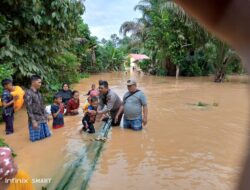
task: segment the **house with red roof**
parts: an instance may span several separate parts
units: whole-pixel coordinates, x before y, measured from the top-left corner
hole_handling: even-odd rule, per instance
[[[135,70],[139,71],[141,70],[138,64],[138,62],[144,60],[148,60],[150,59],[147,55],[143,54],[129,54],[128,56],[130,59],[130,69],[131,71]]]

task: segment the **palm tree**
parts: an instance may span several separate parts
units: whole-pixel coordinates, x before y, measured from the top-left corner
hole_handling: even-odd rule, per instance
[[[139,37],[143,34],[144,26],[145,25],[140,24],[142,23],[131,21],[127,21],[123,23],[120,28],[120,34],[123,34],[125,36],[128,34],[126,33],[131,33],[131,35],[135,37]]]
[[[234,50],[230,49],[228,45],[223,42],[219,40],[215,39],[214,42],[216,45],[216,57],[215,61],[213,65],[215,70],[215,77],[214,81],[217,82],[222,82],[225,80],[227,68],[229,64],[236,60],[240,61],[240,58]]]
[[[216,59],[214,63],[213,62],[213,66],[215,70],[215,82],[223,82],[226,76],[226,71],[228,66],[231,62],[235,60],[239,60],[240,62],[240,58],[234,50],[230,49],[228,45],[221,41],[217,39],[216,39],[202,27],[191,17],[178,5],[175,2],[171,1],[164,1],[162,5],[162,9],[166,9],[172,13],[176,16],[177,16],[184,22],[192,28],[195,33],[197,49],[200,45],[204,47],[207,42],[212,40],[216,47]],[[177,67],[177,73],[179,69]]]
[[[128,21],[123,23],[120,28],[120,34],[122,34],[125,36],[129,33],[132,40],[129,46],[130,47],[139,47],[143,48],[145,45],[145,43],[149,37],[151,33],[153,25],[152,26],[151,15],[152,13],[157,11],[160,7],[159,0],[141,0],[138,5],[137,4],[134,8],[135,12],[137,10],[141,11],[143,16],[135,21]],[[156,63],[157,56],[159,49],[157,46],[157,42],[155,45],[151,47],[146,48],[150,50],[150,55],[153,65],[157,64]]]

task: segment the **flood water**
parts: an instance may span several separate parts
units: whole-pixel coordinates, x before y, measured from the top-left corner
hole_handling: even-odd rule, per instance
[[[220,84],[213,83],[211,78],[206,77],[198,78],[181,78],[177,81],[173,78],[158,77],[133,74],[133,78],[138,81],[138,87],[147,95],[149,111],[148,124],[141,133],[114,127],[110,132],[108,138],[89,183],[88,190],[128,190],[149,190],[153,189],[162,190],[170,189],[175,190],[234,190],[246,155],[247,143],[249,135],[248,131],[249,117],[248,84],[238,78],[226,83]],[[1,135],[17,154],[16,161],[21,169],[25,170],[34,178],[52,178],[52,182],[68,164],[78,157],[82,148],[91,141],[92,135],[79,135],[82,113],[78,116],[65,118],[65,128],[53,130],[53,137],[32,144],[28,139],[27,118],[25,110],[17,112],[15,119],[15,134],[5,137],[3,124],[0,125]],[[74,89],[79,90],[82,95],[87,92],[91,83],[97,83],[101,79],[108,80],[112,89],[122,97],[126,90],[126,80],[131,77],[123,73],[106,73],[108,74],[95,75],[83,80],[78,84],[74,85]],[[36,187],[40,188],[48,184],[36,183]],[[209,104],[206,106],[197,106],[198,102]],[[81,96],[82,104],[85,98]]]

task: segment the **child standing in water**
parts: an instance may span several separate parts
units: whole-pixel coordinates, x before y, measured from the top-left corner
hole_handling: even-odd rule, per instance
[[[11,94],[12,91],[14,91],[14,88],[12,80],[8,79],[4,79],[2,82],[2,87],[3,85],[4,89],[2,96],[3,112],[3,119],[6,125],[5,131],[7,136],[8,135],[14,133],[14,127],[13,129],[14,121],[14,101],[18,99],[18,95],[17,97],[13,97]]]
[[[72,96],[74,97],[70,99],[67,105],[67,115],[77,115],[79,114],[78,110],[80,103],[79,96],[79,92],[77,91],[73,91]]]
[[[98,90],[96,90],[96,86],[97,85],[93,84],[92,83],[91,88],[86,95],[89,96],[90,96],[91,92],[96,91]]]
[[[56,95],[55,95],[53,99],[54,101],[54,102],[51,106],[51,113],[53,117],[53,129],[57,129],[63,127],[64,125],[64,115],[63,117],[64,111],[64,104],[62,102],[62,97],[58,94]]]
[[[97,97],[98,99],[99,95],[99,92],[95,90],[93,91],[92,91],[88,97],[86,102],[83,107],[83,112],[87,112],[88,108],[89,104],[90,106],[90,101],[92,97]]]
[[[88,110],[88,106],[89,108],[90,104],[91,97],[89,96],[86,101],[83,107],[83,111],[85,114]]]
[[[95,133],[95,130],[94,125],[97,113],[98,102],[98,98],[94,96],[95,97],[91,97],[90,102],[90,106],[89,104],[88,109],[83,118],[82,121],[83,126],[82,131],[84,131],[90,133]]]

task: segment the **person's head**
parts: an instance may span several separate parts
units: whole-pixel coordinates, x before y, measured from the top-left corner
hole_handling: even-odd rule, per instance
[[[78,100],[79,98],[79,92],[77,91],[73,91],[72,94],[72,96],[74,100]]]
[[[90,101],[91,106],[96,107],[98,106],[98,98],[96,97],[92,97],[91,96]]]
[[[4,79],[3,81],[2,79],[2,84],[3,88],[9,91],[12,91],[13,87],[13,81],[10,79]]]
[[[31,86],[37,90],[39,90],[40,89],[42,84],[42,80],[40,76],[36,75],[33,75],[31,78]]]
[[[87,100],[90,105],[91,102],[91,96],[88,96]]]
[[[14,161],[12,154],[12,151],[7,147],[0,147],[0,180],[1,182],[5,182],[6,179],[11,179],[16,176],[17,170],[17,166]]]
[[[104,80],[99,80],[98,82],[99,86],[100,86],[103,81]]]
[[[68,91],[69,90],[69,86],[68,83],[64,83],[62,87],[62,88],[64,91]]]
[[[92,84],[91,87],[92,90],[95,90],[96,89],[96,85],[94,84]]]
[[[102,94],[107,94],[109,89],[109,86],[107,81],[102,81],[99,85],[99,92]]]
[[[59,104],[63,103],[62,102],[62,96],[61,96],[58,94],[56,94],[53,98],[54,103]]]
[[[135,80],[133,80],[131,79],[127,81],[127,87],[129,92],[135,92],[137,89],[137,85]]]

